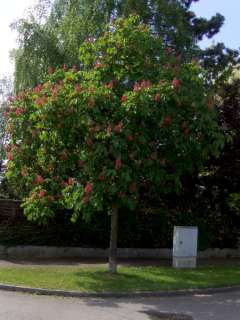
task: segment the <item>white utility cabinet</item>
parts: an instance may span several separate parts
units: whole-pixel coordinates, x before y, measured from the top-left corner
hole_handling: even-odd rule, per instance
[[[198,228],[196,227],[175,226],[174,228],[173,245],[173,267],[178,268],[196,268],[197,254],[198,232]]]

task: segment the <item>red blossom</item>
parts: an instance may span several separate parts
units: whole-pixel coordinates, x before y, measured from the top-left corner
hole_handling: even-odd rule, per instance
[[[95,69],[104,68],[105,66],[105,64],[104,64],[99,61],[97,61],[94,67]]]
[[[39,198],[42,199],[45,197],[46,193],[46,191],[44,190],[40,190],[39,194]]]
[[[134,92],[137,92],[141,90],[141,85],[137,82],[136,82],[133,89]]]
[[[44,181],[43,177],[41,175],[37,175],[34,182],[37,184],[42,184]]]
[[[55,200],[54,196],[50,195],[49,194],[48,199],[50,202],[51,202]]]
[[[59,84],[55,85],[52,89],[52,96],[55,97],[57,96],[59,89],[60,91],[61,85],[62,84]]]
[[[210,100],[210,102],[209,100],[207,105],[208,107],[209,112],[210,111],[214,109],[215,104],[214,100]]]
[[[63,70],[66,72],[68,69],[66,64],[63,65]]]
[[[171,67],[170,63],[167,63],[163,66],[164,70],[169,70]]]
[[[91,138],[87,138],[87,144],[90,148],[93,144],[93,142]]]
[[[89,133],[94,133],[95,131],[95,127],[91,127],[88,129]]]
[[[76,65],[73,65],[72,70],[72,72],[77,72],[78,70]]]
[[[5,111],[4,113],[3,111],[3,115],[5,119],[8,119],[9,115],[9,112]]]
[[[18,100],[22,100],[26,98],[26,93],[23,91],[19,93],[16,98]]]
[[[7,159],[10,161],[14,160],[13,159],[13,155],[10,151],[8,154],[7,152]]]
[[[33,90],[33,92],[39,94],[41,91],[43,86],[40,84],[36,86]]]
[[[143,80],[139,83],[140,82],[136,82],[134,86],[133,91],[136,92],[140,91],[142,88],[147,89],[149,89],[151,86],[152,85],[150,81],[148,80]]]
[[[172,124],[172,117],[170,116],[166,116],[163,121],[163,125],[168,126]]]
[[[142,80],[141,85],[142,88],[148,89],[152,86],[151,81],[147,80]]]
[[[127,138],[128,141],[134,141],[134,137],[132,135],[128,135]]]
[[[105,178],[103,174],[101,174],[98,176],[98,180],[102,182],[106,179]]]
[[[19,116],[24,113],[24,110],[21,108],[17,108],[15,112],[16,116]]]
[[[45,95],[44,97],[39,97],[37,100],[36,98],[36,103],[38,106],[42,106],[47,102],[47,98]]]
[[[70,177],[69,176],[67,183],[69,185],[73,185],[74,183],[74,178]]]
[[[52,67],[48,67],[48,73],[51,74],[55,71],[54,70]]]
[[[166,54],[170,54],[174,51],[173,50],[171,47],[167,47],[165,51],[166,51]]]
[[[137,186],[135,181],[133,182],[132,182],[129,188],[129,190],[132,194],[133,193],[137,191]]]
[[[9,102],[13,102],[14,101],[14,97],[10,96],[9,95],[8,100]]]
[[[173,88],[177,90],[178,89],[181,87],[181,81],[179,79],[175,78],[172,80],[172,84]]]
[[[185,137],[188,137],[189,135],[189,128],[187,127],[185,128],[184,128],[183,132]]]
[[[160,93],[156,93],[154,100],[157,102],[159,102],[161,99],[161,94]]]
[[[123,128],[123,122],[122,121],[120,122],[114,127],[114,131],[117,133],[121,133],[121,132]]]
[[[65,188],[67,186],[66,182],[61,182],[60,184],[62,188]]]
[[[117,158],[119,159],[116,159],[115,164],[115,170],[118,171],[121,169],[122,165],[121,158]]]
[[[109,124],[107,128],[107,132],[110,136],[111,134],[113,129],[111,124]]]
[[[8,144],[4,146],[4,148],[7,152],[11,151],[12,147],[12,145],[10,144]]]
[[[78,93],[80,93],[82,89],[81,88],[80,84],[76,84],[75,87],[75,91]]]
[[[92,183],[88,181],[85,186],[84,189],[85,194],[89,195],[92,191],[93,187]]]
[[[128,97],[125,95],[124,94],[121,98],[121,101],[122,103],[128,100]]]
[[[110,82],[106,84],[106,88],[111,89],[113,89],[114,85],[114,81],[112,79]]]

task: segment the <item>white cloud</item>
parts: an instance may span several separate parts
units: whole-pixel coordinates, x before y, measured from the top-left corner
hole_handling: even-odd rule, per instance
[[[10,62],[9,56],[9,52],[11,49],[16,47],[16,34],[10,29],[9,25],[15,20],[23,16],[25,10],[36,2],[36,0],[5,0],[0,2],[0,41],[1,45],[0,50],[0,79],[4,75],[12,74],[13,70],[13,66]]]

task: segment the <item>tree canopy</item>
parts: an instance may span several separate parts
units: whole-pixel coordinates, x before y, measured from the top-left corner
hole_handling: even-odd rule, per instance
[[[140,188],[146,186],[163,194],[181,189],[180,177],[184,174],[200,167],[210,154],[216,155],[223,144],[223,137],[216,118],[215,103],[211,94],[204,89],[204,71],[195,63],[182,62],[181,56],[170,47],[166,48],[161,37],[156,37],[151,31],[151,26],[141,23],[138,16],[132,15],[127,19],[117,19],[111,23],[102,36],[96,39],[90,38],[80,48],[81,71],[74,67],[68,71],[65,67],[54,72],[49,67],[49,75],[43,83],[28,91],[21,92],[11,104],[8,111],[9,119],[8,127],[11,137],[11,143],[7,146],[8,154],[8,177],[21,189],[25,188],[24,210],[29,219],[44,223],[53,217],[60,207],[73,209],[72,221],[76,220],[81,213],[87,220],[99,210],[107,209],[113,216],[117,209],[124,207],[133,209],[138,201]]]

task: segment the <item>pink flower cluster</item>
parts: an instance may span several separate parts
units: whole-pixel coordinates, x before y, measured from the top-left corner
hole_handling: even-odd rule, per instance
[[[134,86],[133,91],[136,92],[140,91],[142,89],[149,89],[152,85],[151,81],[147,80],[143,80],[139,82],[136,82]]]
[[[115,170],[118,171],[121,169],[122,165],[122,163],[121,158],[117,158],[119,159],[116,159],[115,164]]]
[[[43,177],[41,175],[37,175],[34,181],[36,185],[37,184],[42,184],[44,181]]]
[[[15,112],[16,116],[19,116],[23,114],[24,112],[24,110],[23,109],[18,107]]]

